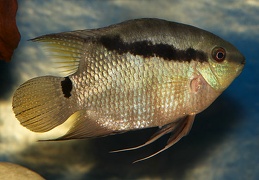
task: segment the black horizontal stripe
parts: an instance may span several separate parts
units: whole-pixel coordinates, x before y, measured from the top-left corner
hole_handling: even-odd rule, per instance
[[[145,57],[143,58],[156,57],[160,57],[166,60],[171,61],[185,61],[189,62],[193,60],[201,62],[206,62],[207,60],[207,54],[202,51],[193,49],[191,47],[185,50],[181,50],[177,49],[171,45],[165,44],[154,44],[150,41],[139,41],[131,43],[123,42],[123,40],[118,35],[116,36],[102,36],[100,39],[101,44],[106,48],[111,51],[115,51],[120,54],[123,54],[128,52],[134,55],[139,55]]]

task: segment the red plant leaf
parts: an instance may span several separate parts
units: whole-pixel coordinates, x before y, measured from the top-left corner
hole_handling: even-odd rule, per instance
[[[0,60],[10,61],[14,50],[17,47],[20,40],[20,34],[16,25],[16,19],[15,19],[18,6],[18,4],[16,0],[1,0],[0,3]]]

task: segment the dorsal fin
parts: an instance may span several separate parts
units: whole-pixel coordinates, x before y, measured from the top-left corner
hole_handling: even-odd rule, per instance
[[[67,32],[52,34],[45,35],[32,39],[31,40],[35,42],[42,42],[46,48],[51,58],[53,58],[55,63],[57,63],[57,68],[59,68],[62,75],[67,76],[68,76],[75,73],[78,69],[79,63],[82,58],[83,58],[84,50],[84,43],[89,36],[91,36],[91,32],[89,35],[87,30],[84,34],[84,31],[73,31],[71,32]]]

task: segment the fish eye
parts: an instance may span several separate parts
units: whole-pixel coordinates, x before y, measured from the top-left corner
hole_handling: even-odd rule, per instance
[[[221,62],[225,60],[226,54],[226,52],[224,48],[220,47],[215,47],[212,51],[212,55],[213,59],[217,61],[217,62]]]

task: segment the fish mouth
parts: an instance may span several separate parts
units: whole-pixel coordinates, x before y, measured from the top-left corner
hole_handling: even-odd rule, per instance
[[[237,75],[235,76],[239,76],[243,70],[245,65],[245,60],[243,60],[240,65],[236,68]]]
[[[239,63],[241,64],[238,65],[236,69],[237,75],[238,77],[239,75],[242,71],[243,70],[246,63],[246,60],[244,56],[242,54],[240,58],[239,56]]]
[[[246,61],[244,57],[241,62],[241,65],[245,65]]]

